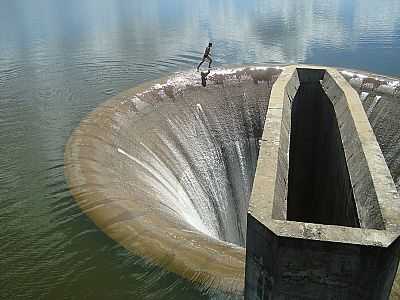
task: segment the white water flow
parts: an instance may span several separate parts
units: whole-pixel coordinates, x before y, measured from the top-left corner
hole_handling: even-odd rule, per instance
[[[125,163],[120,166],[129,182],[129,187],[137,196],[150,197],[162,205],[165,211],[210,237],[238,245],[244,246],[247,206],[256,165],[258,151],[257,140],[261,135],[264,120],[260,118],[266,110],[267,102],[267,89],[265,84],[260,84],[255,92],[251,90],[254,83],[245,82],[241,84],[245,90],[238,93],[232,93],[220,86],[204,91],[187,89],[181,96],[174,96],[173,103],[169,97],[160,98],[164,103],[152,106],[153,110],[140,116],[140,123],[133,115],[125,120],[119,129],[118,152],[122,155],[112,157]],[[134,98],[130,100],[134,106],[142,101],[149,103],[156,101],[154,95],[147,95],[142,98]]]
[[[239,294],[243,291],[246,221],[247,210],[258,157],[258,141],[261,137],[272,85],[281,71],[281,67],[257,67],[214,71],[209,78],[207,88],[201,88],[197,73],[192,72],[182,73],[154,83],[145,84],[114,97],[88,116],[72,136],[66,148],[66,172],[72,191],[80,206],[104,232],[133,252],[206,288],[216,288]],[[399,183],[399,124],[393,124],[394,116],[400,114],[395,85],[387,80],[371,87],[362,76],[345,70],[343,74],[362,95],[361,99],[368,114],[398,187]]]

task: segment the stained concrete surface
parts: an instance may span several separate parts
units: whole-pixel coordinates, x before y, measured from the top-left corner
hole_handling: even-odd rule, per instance
[[[287,219],[290,220],[314,223],[339,225],[355,227],[359,227],[356,208],[342,143],[334,109],[332,104],[320,85],[319,81],[301,84],[292,102],[291,119],[290,147],[289,156],[290,161],[289,168],[288,198]]]
[[[399,259],[399,197],[380,149],[357,94],[338,72],[331,68],[306,68],[299,66],[287,67],[274,85],[270,99],[248,216],[245,295],[245,299],[385,299],[389,296]],[[311,222],[289,220],[288,207],[289,176],[292,119],[291,115],[292,105],[302,83],[308,83],[314,80],[320,85],[334,107],[343,153],[336,142],[336,154],[344,154],[354,197],[354,204],[349,196],[346,201],[339,201],[338,211],[327,215],[325,211],[317,209],[309,214],[313,217]],[[355,217],[343,218],[337,217],[343,209],[343,203],[350,203],[356,206],[356,215],[360,228],[353,227],[355,223],[349,222],[343,226],[324,224],[327,219],[332,223],[345,223]],[[339,157],[338,165],[342,172],[337,173],[335,181],[346,182],[345,169]],[[330,187],[343,189],[344,184]],[[335,126],[330,126],[334,136]],[[336,206],[332,204],[331,209],[336,210]]]

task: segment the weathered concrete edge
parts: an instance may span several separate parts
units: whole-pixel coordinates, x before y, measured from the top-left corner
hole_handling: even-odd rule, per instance
[[[364,149],[366,145],[371,146],[375,141],[371,138],[375,136],[372,131],[367,133],[368,139],[363,141],[360,137],[359,129],[361,120],[356,120],[354,115],[358,114],[362,115],[364,113],[363,108],[359,106],[352,108],[350,96],[345,94],[343,89],[332,75],[332,71],[326,70],[321,85],[332,105],[337,118],[337,121],[347,165],[348,172],[351,179],[351,183],[360,226],[362,228],[385,230],[383,217],[378,200],[378,196],[375,190],[370,169]],[[376,154],[381,153],[379,147],[376,147]]]
[[[264,128],[264,133],[260,145],[259,157],[248,213],[278,236],[324,241],[374,246],[387,247],[400,236],[400,232],[398,223],[400,210],[398,206],[400,201],[394,183],[382,154],[375,160],[374,156],[377,150],[381,153],[379,146],[372,131],[359,129],[360,134],[372,134],[376,144],[370,147],[366,145],[363,149],[369,160],[368,166],[372,172],[378,172],[373,176],[375,185],[380,185],[382,176],[390,181],[389,185],[384,187],[380,186],[377,191],[379,197],[383,196],[384,200],[379,202],[385,219],[385,230],[358,228],[352,228],[343,226],[318,224],[302,222],[286,221],[286,215],[279,209],[274,208],[274,199],[279,191],[277,189],[278,167],[279,161],[278,156],[284,157],[289,155],[288,149],[284,146],[289,142],[284,137],[285,125],[283,121],[285,99],[290,103],[298,88],[296,84],[297,68],[324,69],[334,78],[347,97],[351,100],[349,104],[353,109],[357,108],[357,117],[355,121],[371,128],[360,101],[358,95],[338,71],[332,68],[318,66],[300,65],[293,65],[285,68],[274,85],[272,91]],[[392,202],[396,202],[393,212]],[[287,181],[282,183],[287,184]]]
[[[357,93],[337,70],[331,68],[327,68],[327,72],[335,81],[344,94],[349,108],[353,117],[355,126],[368,167],[374,189],[377,195],[378,203],[382,214],[384,225],[386,230],[400,233],[400,198],[384,157],[368,119],[362,106],[361,101]]]
[[[260,142],[260,149],[259,154],[251,198],[249,205],[249,213],[261,222],[264,223],[272,219],[273,203],[275,192],[278,164],[278,156],[281,146],[281,132],[283,108],[283,102],[282,100],[285,96],[285,87],[297,69],[293,66],[288,66],[283,71],[274,85],[271,92],[262,138]],[[266,201],[269,196],[271,201]]]

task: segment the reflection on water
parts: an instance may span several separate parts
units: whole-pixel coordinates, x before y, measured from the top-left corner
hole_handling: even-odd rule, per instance
[[[87,113],[110,96],[136,84],[179,70],[195,68],[209,39],[214,42],[213,53],[215,65],[276,62],[280,63],[299,62],[341,66],[368,70],[385,74],[398,75],[400,71],[400,2],[396,0],[326,0],[218,1],[160,0],[141,1],[137,0],[105,1],[16,0],[0,2],[0,223],[0,299],[56,299],[63,298],[118,299],[122,298],[143,299],[199,299],[207,297],[173,275],[160,273],[158,269],[145,266],[102,234],[77,208],[67,188],[63,172],[63,157],[64,145],[71,131]]]

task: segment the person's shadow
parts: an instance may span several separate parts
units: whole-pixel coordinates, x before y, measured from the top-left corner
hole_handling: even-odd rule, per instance
[[[201,72],[201,76],[202,84],[203,87],[206,87],[206,82],[208,74],[209,76],[210,70],[206,71],[208,72]]]

